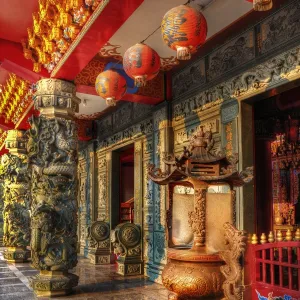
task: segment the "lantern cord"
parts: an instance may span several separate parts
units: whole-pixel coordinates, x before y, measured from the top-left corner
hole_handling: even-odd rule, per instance
[[[158,31],[161,27],[160,25],[158,28],[157,28],[151,33],[143,40],[140,42],[141,44],[145,43],[145,41]],[[187,5],[192,2],[196,0],[188,0],[187,2],[182,5]]]
[[[161,25],[157,28],[151,33],[143,40],[140,43],[140,44],[144,44],[147,39],[148,39],[158,31],[161,27]],[[188,5],[190,3],[196,1],[194,0],[188,0],[187,2],[182,5]],[[123,61],[122,60],[118,60],[112,67],[112,68],[119,63]]]
[[[160,25],[157,29],[156,29],[143,40],[140,42],[142,44],[150,37],[158,31],[161,27]]]

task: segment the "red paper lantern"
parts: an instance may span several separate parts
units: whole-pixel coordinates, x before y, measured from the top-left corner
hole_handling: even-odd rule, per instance
[[[202,45],[205,41],[207,36],[207,23],[205,18],[202,13],[191,7],[185,5],[181,5],[168,11],[163,18],[161,26],[162,30],[162,37],[165,43],[172,49],[177,51],[177,59],[182,60],[187,60],[191,58],[191,54],[197,51],[197,48]]]
[[[127,87],[125,78],[122,76],[117,72],[113,70],[108,70],[99,74],[96,79],[95,86],[96,90],[99,95],[100,96],[106,100],[106,104],[110,106],[115,106],[117,101],[121,99],[125,93]]]
[[[146,82],[154,78],[159,72],[161,64],[160,62],[160,58],[156,51],[150,47],[144,44],[136,44],[128,49],[125,53],[123,59],[123,65],[124,69],[128,76],[134,79],[136,87],[146,86]]]

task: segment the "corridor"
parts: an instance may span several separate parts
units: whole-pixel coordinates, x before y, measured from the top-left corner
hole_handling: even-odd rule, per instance
[[[80,276],[79,285],[75,288],[73,294],[65,297],[51,298],[52,299],[96,300],[115,300],[119,299],[126,300],[168,300],[168,291],[161,285],[153,283],[143,278],[142,276],[124,277],[117,275],[115,266],[96,266],[91,264],[88,259],[79,258],[79,263],[73,272]],[[3,257],[3,249],[0,248],[0,300],[27,300],[36,299],[29,285],[28,278],[38,273],[31,267],[29,263],[15,264],[7,264]],[[50,298],[39,298],[37,299],[45,300]]]

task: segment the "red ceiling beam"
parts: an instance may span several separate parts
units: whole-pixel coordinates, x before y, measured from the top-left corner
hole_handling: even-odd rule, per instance
[[[98,52],[103,46],[125,22],[140,5],[145,0],[110,0],[101,11],[101,4],[99,5],[98,10],[96,9],[92,18],[98,13],[99,16],[87,22],[85,26],[77,38],[71,46],[69,51],[63,56],[61,60],[51,74],[51,77],[69,80],[74,80],[75,78]],[[87,33],[82,34],[88,27]]]
[[[13,42],[6,40],[0,39],[0,57],[1,67],[6,69],[10,72],[19,75],[16,73],[23,74],[22,78],[27,79],[26,76],[31,79],[30,82],[34,78],[49,77],[48,72],[44,69],[38,74],[34,75],[33,70],[32,72],[33,65],[30,60],[26,60],[23,54],[23,49],[21,44]]]
[[[121,101],[125,101],[142,103],[144,104],[155,105],[159,103],[164,99],[160,98],[156,98],[148,96],[136,94],[126,94],[122,97]],[[96,87],[84,85],[79,85],[77,87],[76,85],[76,90],[79,94],[80,93],[99,96],[98,95],[96,91],[95,88]]]

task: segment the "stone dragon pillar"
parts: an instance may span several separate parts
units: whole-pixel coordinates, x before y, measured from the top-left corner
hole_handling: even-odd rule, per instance
[[[40,111],[40,117],[32,117],[30,121],[31,126],[28,143],[28,155],[32,169],[32,202],[31,206],[32,216],[31,230],[32,234],[31,244],[32,254],[32,265],[41,272],[30,279],[30,283],[36,295],[47,297],[65,295],[70,293],[72,288],[78,284],[78,276],[67,272],[76,266],[77,262],[77,172],[77,130],[73,118],[78,109],[80,101],[76,96],[75,84],[57,79],[42,79],[37,84],[37,91],[35,95],[35,108]]]
[[[0,176],[3,180],[2,188],[3,200],[3,245],[8,248],[4,252],[4,257],[9,262],[26,262],[30,255],[30,251],[26,249],[30,242],[30,218],[29,209],[30,199],[29,182],[30,182],[28,166],[28,162],[26,154],[26,146],[27,140],[25,131],[17,130],[9,130],[6,140],[6,147],[10,153],[6,154],[1,157]]]
[[[2,179],[0,177],[0,247],[3,247],[3,216],[4,200],[4,183]]]

